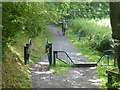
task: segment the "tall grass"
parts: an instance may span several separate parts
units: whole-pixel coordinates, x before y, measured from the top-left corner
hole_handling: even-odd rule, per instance
[[[112,49],[112,44],[113,46],[112,40],[110,28],[109,26],[101,26],[96,23],[96,21],[92,20],[90,20],[78,18],[78,19],[69,20],[68,24],[68,28],[69,27],[67,32],[66,33],[67,37],[73,44],[73,46],[87,58],[90,60],[88,61],[97,62],[99,60],[103,52],[107,49]],[[100,87],[106,87],[107,77],[106,70],[109,68],[116,68],[113,66],[102,66],[102,64],[107,64],[107,59],[105,56],[101,61],[97,67],[97,74],[98,78],[102,79],[102,83],[99,84]],[[78,32],[82,33],[80,35],[80,41],[78,37]],[[113,65],[112,58],[110,58],[110,64]]]
[[[112,43],[111,32],[109,26],[101,26],[96,23],[95,22],[94,20],[90,20],[78,18],[79,19],[69,20],[68,24],[69,28],[68,32],[70,33],[74,33],[72,34],[77,36],[79,31],[80,33],[80,38],[81,38],[80,42],[84,44],[84,45],[90,47],[88,48],[92,48],[101,52],[102,52],[107,49],[111,49],[112,47]]]

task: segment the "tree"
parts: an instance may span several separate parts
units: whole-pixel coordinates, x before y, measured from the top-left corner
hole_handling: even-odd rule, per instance
[[[115,53],[117,58],[117,62],[119,70],[120,72],[120,2],[110,2],[110,17],[111,21],[112,33],[112,38],[114,39],[115,43]]]

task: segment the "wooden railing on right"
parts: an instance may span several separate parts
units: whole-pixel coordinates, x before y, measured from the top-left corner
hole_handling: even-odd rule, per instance
[[[113,86],[113,85],[115,82],[120,82],[120,72],[118,72],[119,71],[117,67],[116,69],[108,70],[106,72],[108,76],[108,80],[106,84],[107,87],[107,90],[120,90],[120,86],[117,86],[115,87],[115,86]],[[118,71],[117,70],[118,70]]]

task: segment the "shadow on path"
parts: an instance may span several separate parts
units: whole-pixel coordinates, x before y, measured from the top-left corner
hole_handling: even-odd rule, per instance
[[[96,78],[96,67],[86,67],[72,68],[67,72],[62,75],[58,75],[51,73],[53,72],[48,71],[48,63],[47,56],[45,56],[40,60],[43,62],[38,62],[37,64],[33,65],[34,66],[30,68],[31,74],[31,79],[33,88],[97,88],[99,83],[101,80]],[[65,36],[62,36],[61,30],[59,30],[59,28],[54,25],[48,25],[48,29],[49,29],[53,37],[53,50],[59,50],[66,51],[74,61],[75,62],[77,63],[82,62],[88,62],[86,58],[82,56],[81,55],[80,53],[73,48],[71,43],[67,40]],[[68,59],[67,58],[66,56],[61,54],[60,57],[64,59]]]

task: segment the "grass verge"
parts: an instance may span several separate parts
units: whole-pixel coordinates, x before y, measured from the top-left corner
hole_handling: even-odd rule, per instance
[[[109,34],[110,34],[109,28],[95,24],[95,21],[93,24],[93,21],[90,21],[78,19],[79,20],[70,20],[69,24],[69,28],[67,32],[66,33],[67,37],[69,40],[73,45],[76,49],[77,50],[81,53],[82,53],[82,55],[89,59],[89,61],[93,62],[97,62],[100,58],[102,54],[101,52],[106,51],[104,50],[109,49],[109,47],[105,47],[107,46],[111,46],[107,44],[110,44],[109,40],[110,41],[111,39]],[[106,88],[107,77],[106,70],[113,68],[117,68],[113,66],[105,66],[105,65],[103,66],[102,64],[107,64],[107,59],[105,56],[101,61],[97,67],[97,74],[98,78],[102,80],[102,81],[99,85],[99,87],[104,88]],[[80,30],[82,32],[80,38],[80,39],[79,41],[78,32]],[[110,58],[110,64],[113,64],[113,60],[114,59]],[[104,41],[108,41],[107,43]],[[104,47],[105,44],[106,46]]]
[[[27,65],[24,65],[24,44],[25,46],[27,42],[28,43],[29,36],[24,34],[25,33],[18,33],[16,41],[14,44],[15,45],[8,45],[8,47],[4,52],[3,50],[3,55],[4,57],[2,61],[3,61],[2,64],[2,88],[31,88],[30,74],[29,67],[31,67],[33,64],[34,63],[38,61],[44,54],[45,46],[45,41],[47,37],[49,41],[51,41],[51,37],[49,32],[47,29],[46,32],[42,33],[38,33],[40,34],[36,37],[34,38],[32,38],[32,48],[33,50],[30,56],[30,59]]]

